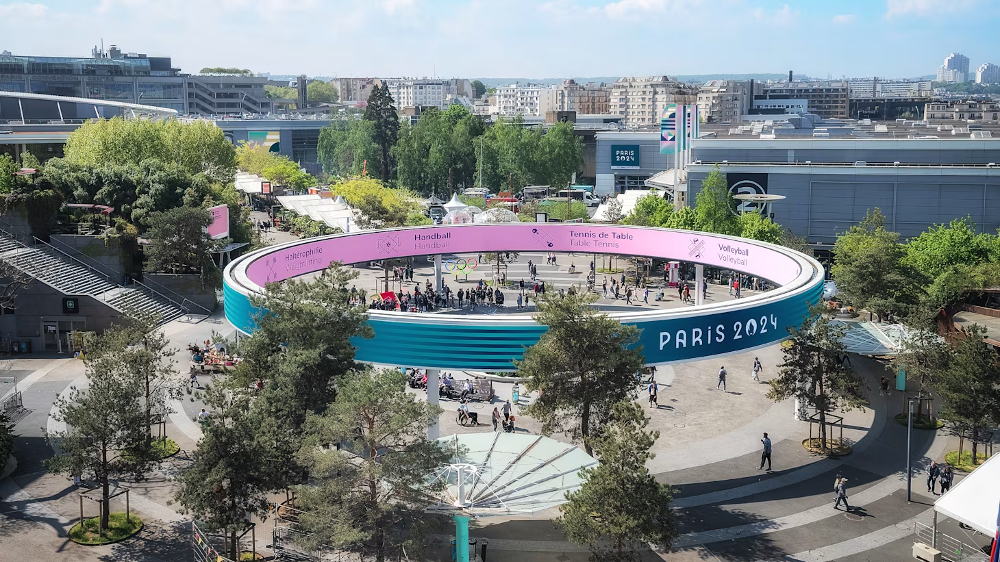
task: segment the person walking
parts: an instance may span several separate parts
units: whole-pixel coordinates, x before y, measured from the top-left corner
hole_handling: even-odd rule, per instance
[[[498,408],[494,407],[492,414],[492,423],[494,432],[498,432],[498,427],[500,420],[500,414]]]
[[[880,395],[886,396],[889,395],[889,379],[883,375],[880,380]]]
[[[626,304],[630,305],[633,292],[631,287],[627,287],[626,290],[625,294],[626,298]]]
[[[720,386],[725,393],[726,390],[726,379],[727,373],[723,365],[719,370],[717,390]]]
[[[649,397],[649,402],[650,408],[658,408],[657,400],[657,396],[658,386],[655,380],[651,380],[651,381],[647,389]]]
[[[647,286],[644,290],[644,292],[643,299],[645,304],[649,304],[648,303],[649,292],[650,292],[648,287]]]
[[[190,374],[190,382],[189,386],[197,388],[200,386],[197,378],[197,374],[195,370],[193,365]]]
[[[836,481],[836,498],[835,509],[839,510],[839,506],[842,501],[847,511],[850,512],[851,508],[848,502],[848,497],[846,491],[846,483],[848,479],[843,477]]]
[[[940,467],[935,463],[937,462],[932,461],[928,469],[927,486],[928,491],[935,495],[937,494],[935,490],[937,481],[941,475],[941,471]]]
[[[952,484],[954,478],[954,474],[953,470],[951,466],[946,466],[940,477],[941,495],[944,495],[950,488]]]
[[[502,408],[503,417],[505,421],[509,420],[510,415],[511,411],[511,404],[510,400],[506,400]]]
[[[734,278],[732,274],[730,274],[728,279],[729,289],[729,294],[731,297],[733,293],[734,283]]]
[[[603,297],[607,299],[608,291],[607,277],[605,276],[603,280],[602,289],[603,287]]]
[[[771,459],[772,445],[771,441],[768,437],[768,434],[765,432],[761,440],[763,447],[759,470],[764,468],[764,462],[767,461],[767,473],[772,471]]]
[[[517,310],[521,310],[522,306],[523,299],[521,294],[519,293],[518,293],[516,301],[517,305]]]
[[[762,369],[761,363],[757,357],[755,357],[752,368],[752,377],[754,381],[760,382],[759,374]]]

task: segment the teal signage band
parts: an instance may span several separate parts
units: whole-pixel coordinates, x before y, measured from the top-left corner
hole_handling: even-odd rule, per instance
[[[704,233],[636,227],[529,223],[424,227],[363,232],[308,239],[261,249],[234,260],[224,271],[224,297],[227,320],[245,335],[253,332],[255,311],[248,297],[264,291],[267,283],[280,281],[324,269],[332,262],[363,263],[391,257],[507,251],[581,252],[588,261],[594,253],[624,254],[691,262],[738,271],[774,282],[779,288],[747,298],[686,308],[610,314],[621,322],[641,328],[640,343],[649,366],[726,355],[772,344],[787,337],[787,327],[800,324],[811,305],[822,299],[824,275],[821,265],[812,258],[783,247],[750,240]],[[547,329],[525,315],[459,315],[381,311],[369,311],[369,322],[375,334],[372,339],[354,339],[357,361],[437,369],[481,371],[513,371],[514,363]]]
[[[611,145],[611,169],[619,169],[640,168],[640,145]]]

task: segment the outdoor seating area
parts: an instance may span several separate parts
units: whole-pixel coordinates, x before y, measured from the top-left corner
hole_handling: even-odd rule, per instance
[[[228,354],[224,345],[220,344],[214,344],[206,340],[203,346],[199,344],[191,344],[187,347],[191,353],[190,372],[194,374],[218,372],[222,372],[233,369],[240,361],[239,357]]]

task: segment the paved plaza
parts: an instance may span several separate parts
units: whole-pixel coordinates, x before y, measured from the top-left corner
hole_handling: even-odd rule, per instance
[[[768,379],[776,375],[782,356],[780,344],[725,357],[658,367],[654,378],[660,387],[658,408],[649,408],[642,388],[637,383],[637,399],[651,419],[650,428],[660,432],[649,467],[658,480],[672,485],[679,535],[671,552],[643,552],[643,560],[691,561],[698,560],[909,561],[914,522],[930,523],[934,496],[925,493],[921,472],[914,479],[913,502],[906,502],[906,428],[891,420],[904,407],[900,393],[880,397],[877,388],[886,368],[876,360],[852,355],[852,363],[869,385],[869,406],[844,413],[844,437],[853,443],[853,453],[837,459],[812,455],[800,445],[809,434],[809,423],[795,420],[792,401],[774,403],[766,397]],[[184,517],[173,502],[174,476],[188,465],[201,433],[194,419],[202,405],[188,396],[174,402],[166,430],[182,449],[144,483],[121,482],[132,489],[131,506],[148,524],[136,538],[113,546],[83,547],[67,540],[66,531],[79,515],[78,491],[67,478],[46,472],[41,462],[53,452],[43,433],[58,428],[52,417],[52,402],[86,380],[82,361],[65,356],[13,360],[5,376],[16,376],[26,411],[16,420],[18,465],[0,483],[0,562],[31,560],[83,560],[173,561],[191,559]],[[488,540],[490,562],[586,561],[587,549],[569,542],[550,521],[556,510],[531,515],[474,519],[471,536]],[[176,320],[163,328],[175,347],[180,376],[187,380],[188,343],[233,333],[220,311],[202,322]],[[585,273],[568,273],[570,263],[586,270],[590,257],[559,256],[556,266],[545,265],[544,255],[523,255],[508,268],[508,281],[528,280],[526,260],[532,259],[550,291],[585,282]],[[457,402],[442,399],[441,434],[491,432],[490,413],[513,394],[510,379],[497,378],[493,383],[496,396],[491,403],[472,403],[482,424],[468,428],[456,424]],[[942,431],[914,431],[912,458],[918,470],[957,447],[957,439]],[[691,306],[678,301],[675,290],[666,301],[627,305],[620,300],[601,298],[597,305],[609,311]],[[538,433],[541,424],[520,412],[535,398],[520,385],[520,400],[514,407],[519,433]],[[838,472],[849,478],[851,513],[834,510],[832,485]],[[762,432],[768,432],[773,442],[773,472],[759,471]],[[942,531],[969,544],[989,541],[943,520]],[[269,554],[271,520],[258,525],[258,549]],[[358,286],[374,290],[376,269],[359,267]],[[707,302],[731,299],[725,287],[711,284]],[[760,382],[752,380],[750,367],[756,355],[764,366]],[[434,274],[427,264],[416,268],[415,282],[423,283]],[[717,371],[724,364],[729,373],[726,391],[717,388]],[[426,560],[448,560],[446,547],[429,550]],[[456,379],[483,377],[485,373],[452,372]],[[469,278],[470,285],[490,273],[478,271]],[[455,290],[466,283],[445,277]],[[426,391],[407,389],[423,400]],[[5,383],[0,394],[13,389]]]

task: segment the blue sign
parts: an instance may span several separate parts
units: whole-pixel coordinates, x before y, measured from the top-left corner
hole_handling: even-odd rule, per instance
[[[640,145],[611,145],[611,169],[635,169],[640,168]]]

